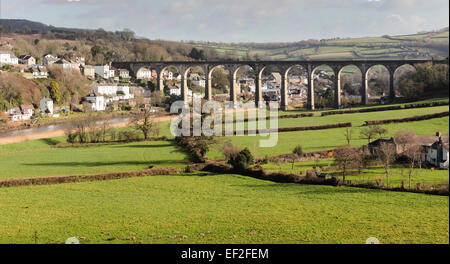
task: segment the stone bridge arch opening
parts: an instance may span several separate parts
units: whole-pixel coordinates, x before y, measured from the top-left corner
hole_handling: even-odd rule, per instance
[[[401,82],[406,79],[411,77],[411,75],[416,73],[417,71],[416,67],[413,65],[408,63],[400,66],[395,69],[393,78],[394,82],[394,88],[396,97],[401,97],[410,96],[406,93],[408,93],[408,91],[404,91],[402,87]]]
[[[332,67],[326,64],[323,64],[316,67],[312,70],[311,77],[313,95],[315,108],[323,109],[326,108],[332,108],[337,105],[335,92],[337,83],[336,82],[336,76],[334,71]]]
[[[281,105],[281,93],[284,70],[280,66],[276,65],[268,65],[264,67],[259,71],[258,77],[260,81],[262,97],[262,100],[266,102],[277,102]]]
[[[390,84],[391,74],[387,66],[380,64],[376,64],[378,65],[373,65],[368,68],[366,73],[367,87],[367,94],[369,99],[368,102],[370,104],[382,103],[382,102],[386,101],[390,94]]]
[[[255,100],[256,89],[257,73],[254,68],[249,65],[239,65],[233,74],[233,78],[236,82],[235,86],[236,88],[236,97],[238,102],[246,103],[250,101]]]
[[[159,86],[160,84],[159,90],[162,91],[165,96],[181,96],[181,74],[180,70],[177,66],[173,65],[168,65],[162,69],[159,74],[159,81],[160,79]]]
[[[216,101],[223,103],[231,100],[232,95],[229,94],[232,88],[232,84],[230,80],[231,76],[230,70],[225,67],[225,65],[217,65],[212,67],[209,71],[208,76],[209,85],[211,93],[211,98]]]
[[[308,88],[308,72],[307,68],[300,64],[296,64],[289,67],[286,71],[284,75],[286,82],[286,94],[287,98],[285,103],[287,109],[290,106],[297,108],[303,107],[307,106]]]
[[[339,70],[339,74],[338,79],[340,81],[341,95],[341,103],[343,107],[351,107],[366,103],[363,97],[366,93],[361,90],[364,89],[362,81],[363,81],[362,71],[359,67],[353,64],[348,64],[343,67]]]
[[[199,99],[202,99],[208,96],[208,91],[206,91],[207,85],[207,74],[203,68],[203,67],[196,65],[194,65],[187,68],[184,73],[184,77],[186,88],[187,86],[188,97]]]

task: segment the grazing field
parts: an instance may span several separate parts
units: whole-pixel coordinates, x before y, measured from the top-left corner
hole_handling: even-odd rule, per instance
[[[311,151],[335,149],[347,144],[344,134],[346,130],[345,128],[332,129],[316,131],[286,132],[278,134],[278,142],[276,146],[269,148],[261,148],[259,144],[261,140],[265,140],[269,138],[261,135],[253,136],[240,136],[228,137],[223,140],[230,140],[235,146],[248,147],[257,157],[272,156],[291,153],[295,146],[299,145],[303,145],[303,150],[307,152]],[[394,136],[398,130],[411,130],[420,135],[433,135],[438,131],[448,135],[449,131],[449,117],[444,117],[430,120],[404,123],[384,125],[389,131],[386,137]],[[365,145],[369,142],[360,136],[360,130],[364,127],[353,127],[353,138],[351,142],[351,146],[360,146]],[[220,145],[209,152],[208,156],[215,159],[223,157],[220,151]]]
[[[235,175],[185,175],[181,176],[159,176],[109,181],[2,189],[0,195],[0,243],[64,243],[68,237],[78,237],[82,243],[274,243],[345,243],[364,244],[367,238],[376,237],[383,243],[449,243],[449,197],[349,188],[273,183]]]
[[[142,142],[126,144],[73,148],[56,148],[51,146],[58,141],[41,140],[39,141],[29,142],[3,146],[0,152],[0,179],[9,178],[21,178],[51,176],[59,176],[81,174],[95,174],[100,173],[129,171],[146,169],[151,165],[158,168],[167,167],[186,167],[182,162],[186,159],[185,154],[178,151],[176,147],[172,143],[167,141],[151,142]]]
[[[319,172],[323,171],[324,173],[342,178],[342,173],[332,168],[334,160],[332,159],[322,159],[324,160],[312,161],[296,162],[293,169],[292,167],[292,163],[280,163],[278,164],[271,162],[262,166],[264,170],[268,171],[277,172],[282,171],[292,173],[299,173],[306,176],[306,170],[312,170],[315,166]],[[449,170],[433,170],[429,168],[413,169],[413,173],[411,179],[411,187],[414,188],[417,183],[428,185],[440,185],[449,183]],[[383,184],[387,184],[384,168],[381,166],[376,166],[361,170],[360,174],[356,171],[349,172],[345,179],[354,183],[376,183],[376,178],[381,179]],[[402,181],[404,181],[406,187],[408,187],[409,179],[409,172],[408,163],[403,166],[394,164],[391,169],[389,181],[389,185],[392,187],[401,187]]]

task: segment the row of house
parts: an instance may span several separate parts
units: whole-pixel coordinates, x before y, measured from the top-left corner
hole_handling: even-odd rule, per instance
[[[24,121],[31,120],[35,112],[33,105],[20,105],[19,107],[15,107],[10,109],[6,112],[6,115],[9,116],[10,121],[16,122],[20,121]],[[53,115],[53,102],[51,99],[47,98],[44,97],[40,102],[40,110],[41,114],[46,115]]]
[[[122,101],[126,101],[134,99],[134,94],[131,93],[129,86],[121,86],[113,84],[95,84],[91,94],[87,98],[86,96],[86,101],[91,104],[92,111],[102,111],[106,110],[107,104]]]

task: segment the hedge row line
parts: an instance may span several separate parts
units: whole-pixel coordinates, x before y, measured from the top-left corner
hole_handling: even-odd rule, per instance
[[[360,109],[344,110],[334,111],[322,112],[321,116],[337,115],[341,114],[362,113],[372,112],[387,111],[396,110],[407,109],[422,108],[433,107],[449,105],[449,104],[448,100],[447,102],[433,102],[429,103],[411,104],[407,104],[403,106],[405,107],[399,106],[392,106],[373,108],[366,108]]]
[[[303,177],[295,173],[273,172],[267,172],[262,169],[247,169],[243,171],[238,171],[225,164],[211,163],[201,167],[201,171],[203,171],[221,174],[239,174],[263,180],[266,180],[279,183],[292,183],[312,185],[316,185],[341,186],[362,188],[382,190],[401,192],[419,193],[435,195],[443,195],[448,196],[449,192],[448,185],[438,188],[432,190],[414,189],[399,188],[382,186],[378,186],[372,183],[368,183],[360,184],[361,183],[354,184],[350,182],[344,182],[335,177],[325,179],[317,177]],[[190,168],[194,170],[194,167]]]
[[[403,108],[400,106],[388,106],[386,107],[368,108],[356,109],[348,110],[330,111],[326,112],[322,112],[321,116],[338,115],[343,114],[360,113],[375,112],[384,111],[399,110]]]
[[[112,180],[128,178],[151,176],[160,175],[170,175],[179,174],[183,173],[183,170],[175,168],[155,168],[141,171],[127,172],[111,173],[88,175],[55,176],[49,177],[26,178],[22,178],[6,179],[0,180],[0,188],[16,187],[21,186],[46,185],[49,185],[71,183],[81,182],[96,181]]]
[[[234,135],[247,135],[264,134],[280,132],[288,132],[305,131],[318,130],[322,130],[338,128],[352,127],[352,122],[347,122],[349,123],[343,123],[331,124],[315,126],[301,127],[289,127],[274,129],[251,130],[245,131],[236,131],[235,130]]]
[[[398,123],[406,122],[419,121],[427,120],[436,118],[440,118],[444,117],[449,116],[449,112],[447,111],[445,112],[431,114],[419,116],[410,117],[397,119],[381,120],[368,121],[364,121],[366,126],[377,125],[385,124]]]
[[[284,119],[301,118],[308,117],[312,117],[315,115],[312,113],[301,113],[303,114],[285,115],[281,115],[274,118],[279,119]],[[254,122],[258,121],[258,117],[254,118],[250,118],[252,119],[247,118],[242,120],[236,120],[225,122],[227,121],[222,122],[225,124],[234,123],[250,122]],[[270,116],[266,116],[266,120],[270,120],[271,117]]]
[[[443,106],[449,105],[449,104],[448,100],[447,102],[434,102],[430,103],[412,104],[408,104],[404,106],[405,109],[422,108],[432,107]]]

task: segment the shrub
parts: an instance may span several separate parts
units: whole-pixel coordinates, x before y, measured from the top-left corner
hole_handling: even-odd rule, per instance
[[[252,165],[254,164],[254,160],[253,156],[247,147],[245,149],[241,151],[235,156],[231,156],[228,161],[229,164],[235,169],[241,171],[246,169]]]

